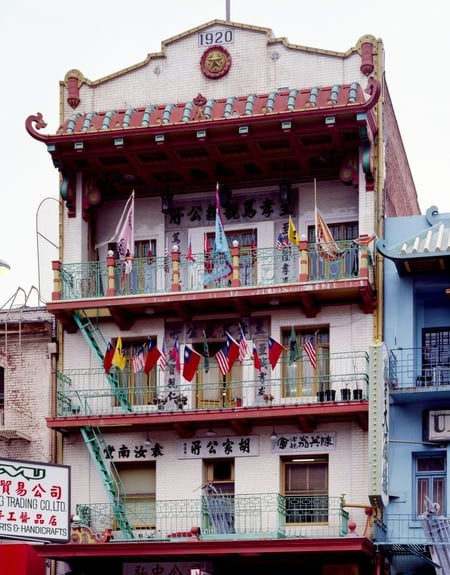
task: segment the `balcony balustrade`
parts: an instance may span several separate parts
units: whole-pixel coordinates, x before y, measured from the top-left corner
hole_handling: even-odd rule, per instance
[[[71,300],[134,295],[152,295],[183,291],[188,292],[235,287],[257,287],[314,282],[334,282],[347,279],[373,278],[373,263],[367,248],[350,241],[337,242],[331,245],[333,249],[338,248],[332,257],[323,258],[314,245],[302,240],[298,248],[290,246],[281,251],[275,248],[240,248],[236,246],[231,247],[232,269],[229,274],[214,273],[224,266],[223,254],[195,253],[188,259],[176,249],[165,257],[134,258],[131,273],[126,273],[123,261],[109,257],[104,261],[80,263],[66,263],[54,262],[54,300]]]
[[[242,539],[299,538],[327,538],[344,537],[348,532],[348,513],[343,507],[343,497],[308,496],[300,497],[283,496],[277,493],[247,494],[232,495],[219,493],[212,496],[214,501],[208,500],[210,496],[200,495],[195,499],[185,500],[172,500],[126,499],[125,511],[135,539],[142,540],[178,541],[184,538],[190,538],[195,534],[202,539],[216,540],[230,538],[234,540]],[[122,536],[116,525],[113,505],[106,503],[90,503],[76,505],[77,524],[91,527],[95,532],[100,533],[107,529],[113,530],[114,540],[120,540]]]
[[[379,543],[389,545],[409,545],[426,546],[430,544],[425,534],[421,519],[417,515],[407,514],[391,514],[387,513],[382,521],[377,518],[374,523],[374,539]],[[448,520],[440,516],[435,516],[435,521],[438,522],[442,519],[448,536]]]
[[[169,384],[165,373],[157,366],[148,376],[143,372],[134,373],[132,369],[119,370],[113,366],[111,373],[118,384],[116,391],[111,387],[102,368],[75,369],[57,373],[57,417],[101,415],[112,415],[121,413],[119,394],[131,405],[134,413],[147,413],[157,411],[230,409],[235,408],[277,406],[314,403],[321,400],[362,399],[368,397],[369,370],[369,360],[367,352],[352,352],[321,355],[317,372],[313,372],[307,357],[291,365],[279,362],[282,377],[263,377],[258,370],[254,369],[252,360],[247,360],[233,369],[236,375],[223,377],[211,357],[208,373],[204,373],[201,362],[192,383],[185,381],[180,374],[175,374],[175,384]],[[341,396],[342,390],[348,390],[348,396]]]
[[[448,390],[448,386],[450,386],[450,364],[448,353],[442,354],[432,348],[404,348],[392,349],[389,354],[389,377],[390,387],[392,391],[399,390],[414,389],[418,391],[431,388],[435,389],[444,388]]]

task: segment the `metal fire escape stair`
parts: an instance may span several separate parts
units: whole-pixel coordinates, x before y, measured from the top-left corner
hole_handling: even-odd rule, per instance
[[[114,516],[118,526],[125,540],[135,539],[132,528],[127,518],[124,500],[125,492],[121,483],[119,474],[112,460],[106,461],[105,454],[109,451],[100,429],[89,426],[81,427],[81,434],[102,481],[105,491],[112,506]],[[105,338],[99,329],[95,327],[84,311],[74,313],[74,318],[80,330],[99,363],[102,367],[107,344]],[[104,374],[114,392],[115,397],[123,409],[128,412],[133,410],[120,386],[118,379],[114,374]]]
[[[436,572],[442,575],[450,575],[450,519],[439,514],[439,504],[432,502],[427,496],[425,499],[427,508],[426,512],[421,519],[422,528],[424,532],[426,540],[430,543],[430,551],[431,557],[437,568]]]
[[[103,365],[104,357],[107,345],[107,343],[102,333],[91,321],[85,312],[83,310],[74,313],[74,318],[80,330],[97,359],[102,367]],[[104,373],[114,393],[117,400],[123,409],[128,412],[132,412],[132,406],[128,400],[125,391],[121,388],[120,383],[115,374],[108,374]]]
[[[81,433],[90,454],[100,475],[107,494],[111,504],[117,525],[126,540],[135,539],[134,534],[126,514],[124,495],[124,490],[117,470],[112,460],[106,460],[106,455],[108,452],[108,448],[102,435],[99,429],[89,426],[81,427]]]

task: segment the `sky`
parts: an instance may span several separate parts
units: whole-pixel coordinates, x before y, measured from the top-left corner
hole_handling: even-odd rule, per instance
[[[51,261],[57,259],[58,231],[58,174],[43,144],[31,138],[25,130],[25,119],[40,111],[48,125],[44,133],[55,133],[59,124],[59,84],[70,69],[79,69],[86,78],[93,81],[143,61],[148,53],[160,51],[162,41],[215,19],[225,20],[228,6],[231,21],[271,29],[276,37],[286,37],[291,44],[342,52],[356,45],[360,37],[370,34],[384,41],[386,78],[423,214],[432,205],[436,205],[441,213],[450,212],[450,197],[445,169],[450,160],[446,134],[450,129],[450,114],[446,109],[449,90],[450,43],[448,33],[450,2],[446,0],[430,0],[425,3],[408,3],[398,0],[356,0],[308,2],[300,0],[172,0],[165,2],[146,0],[57,0],[18,0],[4,4],[0,20],[0,50],[2,66],[2,86],[0,92],[0,118],[3,134],[0,144],[1,179],[0,202],[2,221],[0,228],[0,258],[7,261],[12,270],[0,277],[0,310],[24,305],[44,305],[50,298],[52,287]]]

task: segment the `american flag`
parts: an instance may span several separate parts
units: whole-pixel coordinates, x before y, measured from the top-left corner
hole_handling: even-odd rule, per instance
[[[286,237],[281,231],[278,236],[276,244],[276,248],[281,251],[283,251],[289,246],[289,242],[288,242]]]
[[[187,251],[185,256],[186,260],[187,261],[191,262],[195,262],[195,258],[194,258],[192,250],[191,239],[189,239],[189,242]]]
[[[161,353],[161,355],[158,361],[159,366],[161,370],[161,371],[165,371],[166,365],[166,350],[165,341],[163,341]]]
[[[222,375],[226,375],[229,371],[228,358],[228,351],[227,347],[224,347],[217,352],[215,356],[216,359],[219,367],[219,369]]]
[[[249,351],[248,345],[245,336],[242,326],[239,326],[240,330],[239,351],[239,362],[241,363],[247,358]]]
[[[307,355],[314,370],[317,366],[317,360],[316,351],[314,343],[314,339],[315,338],[311,337],[303,344],[303,349]]]
[[[144,356],[144,351],[143,346],[140,346],[139,348],[133,357],[132,361],[133,367],[133,372],[136,373],[140,371],[144,368],[145,363]]]

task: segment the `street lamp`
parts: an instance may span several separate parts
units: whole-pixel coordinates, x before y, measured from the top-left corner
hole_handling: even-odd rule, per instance
[[[10,270],[10,268],[9,264],[5,261],[1,259],[0,260],[0,275],[4,275],[6,273]]]

